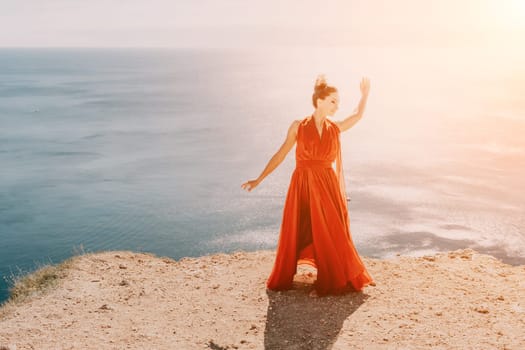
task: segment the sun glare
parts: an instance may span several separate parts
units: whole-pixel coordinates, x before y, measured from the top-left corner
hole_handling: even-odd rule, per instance
[[[512,4],[518,9],[522,11],[521,13],[524,14],[525,12],[525,1],[521,0],[512,0]]]
[[[509,5],[506,12],[508,16],[508,20],[512,23],[508,23],[514,27],[518,27],[525,28],[525,0],[510,0]],[[505,6],[506,2],[502,1],[500,6]]]

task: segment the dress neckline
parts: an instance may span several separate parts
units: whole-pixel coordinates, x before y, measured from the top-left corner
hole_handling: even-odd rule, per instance
[[[323,140],[322,139],[326,131],[326,117],[323,121],[321,133],[321,135],[318,130],[315,121],[315,119],[312,114],[310,117],[310,121],[312,122],[315,132],[318,137],[319,140]]]

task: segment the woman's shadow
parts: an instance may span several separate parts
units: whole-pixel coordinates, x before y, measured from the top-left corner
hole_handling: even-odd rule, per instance
[[[349,292],[343,295],[319,297],[315,298],[308,296],[313,287],[312,283],[294,281],[293,289],[283,292],[267,291],[269,302],[267,313],[264,344],[266,349],[330,349],[335,342],[345,320],[367,299],[368,295],[361,292]]]

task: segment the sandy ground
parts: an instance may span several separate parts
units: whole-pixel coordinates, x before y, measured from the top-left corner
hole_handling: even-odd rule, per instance
[[[300,266],[293,291],[280,292],[266,291],[265,282],[273,264],[274,252],[266,251],[211,255],[199,258],[186,258],[176,261],[147,254],[130,252],[107,252],[78,256],[58,286],[16,305],[4,305],[0,314],[0,349],[325,349],[525,349],[525,266],[509,266],[493,258],[468,249],[418,258],[402,256],[386,260],[363,258],[377,285],[344,295],[315,298],[308,296],[316,271],[309,267]]]

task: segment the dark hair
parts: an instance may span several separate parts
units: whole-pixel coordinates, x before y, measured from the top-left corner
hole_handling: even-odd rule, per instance
[[[317,99],[324,99],[329,95],[334,92],[335,92],[339,91],[333,86],[331,86],[327,85],[326,80],[324,75],[319,75],[317,78],[315,83],[314,92],[312,96],[312,101],[315,108],[317,108]]]

